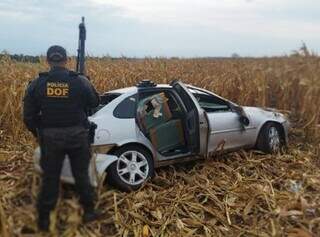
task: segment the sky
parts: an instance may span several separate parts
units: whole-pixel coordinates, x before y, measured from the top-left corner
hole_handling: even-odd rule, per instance
[[[55,44],[64,46],[70,55],[76,55],[78,36],[78,26],[81,16],[85,16],[87,31],[86,52],[91,55],[102,56],[109,55],[113,57],[125,56],[130,57],[227,57],[235,53],[241,56],[271,56],[289,54],[300,47],[303,42],[317,54],[320,50],[320,1],[316,0],[70,0],[66,1],[46,0],[0,0],[0,51],[5,50],[11,53],[35,55],[45,54],[48,47]]]

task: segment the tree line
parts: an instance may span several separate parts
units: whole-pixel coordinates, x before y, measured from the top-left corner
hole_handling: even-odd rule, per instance
[[[16,61],[21,62],[38,63],[40,62],[40,56],[35,56],[20,54],[9,54],[5,52],[1,53],[0,54],[0,60],[2,60],[4,58],[9,58]]]

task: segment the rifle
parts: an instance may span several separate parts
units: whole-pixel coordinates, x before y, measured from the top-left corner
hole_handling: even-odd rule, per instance
[[[76,70],[77,73],[84,75],[85,71],[85,47],[86,33],[86,29],[84,21],[84,17],[82,17],[82,20],[80,24],[79,25],[79,37],[77,53]]]
[[[79,25],[79,39],[78,43],[76,67],[76,72],[83,75],[85,74],[85,47],[86,33],[86,29],[84,21],[84,17],[82,17],[82,20],[80,24]],[[94,142],[95,132],[97,126],[94,122],[90,121],[89,120],[85,127],[88,129],[89,137],[88,135],[89,144],[91,144]],[[86,111],[87,115],[89,115],[92,113],[89,111],[90,110]]]

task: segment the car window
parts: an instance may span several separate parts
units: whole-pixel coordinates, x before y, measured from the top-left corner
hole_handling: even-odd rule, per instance
[[[129,118],[135,118],[135,113],[137,97],[138,96],[134,95],[124,99],[122,102],[120,102],[114,110],[113,115],[118,118],[128,119]]]
[[[102,108],[121,95],[120,93],[106,93],[104,94],[103,94],[99,96],[100,98],[100,104],[95,108],[94,108],[92,112],[95,113],[102,109]]]
[[[194,94],[193,94],[196,98],[201,108],[202,108],[207,112],[220,112],[231,111],[230,107],[227,102],[217,97],[211,95],[207,95],[203,93],[201,94],[196,93]]]

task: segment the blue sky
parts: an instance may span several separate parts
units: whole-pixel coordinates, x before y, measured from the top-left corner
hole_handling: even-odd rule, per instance
[[[82,16],[86,16],[87,36],[87,53],[94,55],[128,56],[132,57],[159,56],[197,57],[210,56],[230,56],[233,52],[243,56],[261,56],[282,55],[300,47],[302,40],[310,48],[316,52],[320,50],[320,1],[312,0],[150,0],[72,0],[65,1],[44,0],[0,0],[0,50],[6,50],[12,53],[19,53],[35,55],[44,54],[49,46],[53,44],[59,44],[66,47],[69,54],[76,54],[78,31],[78,25]]]

